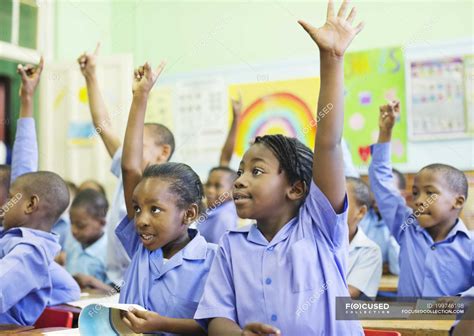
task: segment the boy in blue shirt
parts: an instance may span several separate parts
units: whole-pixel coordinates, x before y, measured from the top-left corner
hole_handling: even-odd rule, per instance
[[[68,190],[64,182],[57,174],[50,172],[36,172],[22,175],[11,186],[9,195],[11,200],[7,204],[12,203],[8,208],[4,206],[4,229],[0,234],[0,323],[7,323],[25,325],[32,325],[49,303],[53,293],[52,278],[50,268],[54,263],[54,258],[60,249],[57,235],[50,233],[52,226],[67,207],[69,200]]]
[[[400,245],[400,278],[398,288],[398,295],[407,297],[438,296],[451,296],[460,294],[473,286],[474,282],[473,262],[474,258],[474,243],[470,233],[459,216],[467,197],[468,184],[464,173],[451,166],[443,164],[431,164],[421,169],[415,177],[412,193],[413,197],[412,209],[407,207],[405,200],[395,188],[390,161],[390,144],[392,133],[399,107],[399,102],[395,101],[380,107],[379,125],[380,131],[377,144],[372,145],[372,160],[369,170],[370,183],[380,210],[384,217],[385,222]]]
[[[106,284],[109,282],[107,277],[106,270],[107,237],[104,231],[108,206],[107,198],[100,192],[89,188],[79,192],[72,203],[70,210],[70,215],[72,227],[72,234],[75,239],[70,245],[66,251],[66,269],[71,273],[82,288],[87,287],[91,287],[107,291],[113,288]]]
[[[36,141],[29,141],[32,136],[35,140],[35,130],[33,117],[33,95],[38,84],[43,64],[41,59],[39,67],[18,67],[23,81],[20,91],[21,103],[20,118],[17,125],[17,131],[13,153],[11,177],[13,182],[10,188],[7,201],[2,207],[3,228],[0,232],[0,323],[27,325],[33,324],[42,312],[46,305],[52,305],[78,299],[80,292],[72,278],[54,262],[54,257],[59,251],[58,236],[50,232],[53,225],[68,206],[69,194],[65,183],[58,175],[51,172],[30,172],[36,170],[38,152]]]

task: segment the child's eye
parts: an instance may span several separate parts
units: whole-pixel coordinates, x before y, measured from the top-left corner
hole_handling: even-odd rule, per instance
[[[151,211],[153,214],[157,214],[161,212],[161,211],[158,207],[154,206],[152,208],[151,206]]]
[[[253,169],[252,173],[257,176],[262,174],[264,172],[260,169],[256,168],[254,169]]]
[[[239,169],[237,172],[237,177],[240,177],[243,173],[243,171]]]
[[[136,214],[137,212],[137,214],[141,212],[141,210],[138,206],[134,206],[134,210]]]

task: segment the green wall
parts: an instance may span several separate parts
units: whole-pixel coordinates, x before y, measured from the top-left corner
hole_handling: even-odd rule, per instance
[[[155,64],[162,59],[167,59],[169,73],[178,73],[246,63],[261,63],[308,56],[315,54],[315,47],[296,22],[300,18],[319,24],[325,19],[326,1],[255,1],[251,2],[237,1],[167,1],[101,0],[77,2],[65,1],[56,2],[55,56],[57,60],[75,60],[82,51],[92,49],[98,40],[102,41],[104,55],[118,53],[133,53],[136,65],[148,60]],[[362,34],[355,40],[351,50],[358,50],[389,46],[417,44],[428,45],[433,42],[474,36],[473,24],[474,10],[472,1],[364,1],[357,4],[360,19],[364,20],[366,26]]]
[[[16,71],[17,69],[17,63],[0,59],[0,76],[9,78],[10,82],[10,91],[9,95],[10,105],[10,116],[6,115],[6,121],[8,125],[9,131],[8,137],[9,139],[9,144],[13,144],[14,134],[16,127],[16,122],[18,118],[19,110],[19,99],[18,94],[21,81],[19,76]],[[5,112],[8,113],[8,111]]]

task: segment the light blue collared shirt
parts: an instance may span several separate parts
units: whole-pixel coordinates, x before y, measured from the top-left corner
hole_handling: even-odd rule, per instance
[[[14,145],[13,144],[12,156],[11,185],[20,176],[26,173],[35,172],[38,170],[38,150],[35,125],[35,120],[32,118],[19,118],[17,122],[17,126]]]
[[[284,225],[269,243],[255,224],[242,229],[232,230],[222,237],[218,252],[207,281],[203,296],[194,318],[205,328],[210,319],[218,317],[227,318],[235,322],[242,328],[248,323],[256,321],[273,325],[281,330],[283,335],[364,335],[359,321],[336,321],[336,296],[349,297],[346,279],[348,247],[347,198],[345,202],[343,214],[336,214],[326,197],[312,181],[309,193],[297,216]]]
[[[51,231],[59,236],[59,243],[61,246],[61,250],[65,250],[67,249],[67,245],[69,241],[72,236],[71,229],[71,225],[69,217],[69,213],[65,212],[52,227]]]
[[[194,229],[189,229],[191,240],[187,245],[166,262],[164,263],[162,249],[150,251],[143,246],[135,229],[135,222],[125,217],[116,229],[117,235],[132,260],[125,276],[124,283],[120,293],[120,303],[138,304],[147,309],[168,317],[192,319],[202,295],[205,282],[217,249],[217,245],[209,243]]]
[[[122,148],[119,148],[114,155],[111,165],[111,171],[118,179],[117,184],[109,211],[106,219],[107,251],[106,267],[108,280],[117,285],[121,284],[124,278],[124,275],[130,263],[130,259],[127,253],[115,234],[116,227],[127,214],[124,196],[122,177],[121,166]]]
[[[106,270],[107,237],[105,233],[96,242],[85,248],[77,241],[72,242],[70,247],[66,251],[66,268],[69,273],[74,274],[80,273],[92,276],[107,284],[108,282]]]
[[[55,255],[59,252],[60,248],[57,235],[43,231],[26,228],[12,228],[6,231],[0,231],[0,324],[32,325],[41,314],[43,310],[51,300],[53,288],[50,267],[53,262]]]
[[[202,236],[206,239],[207,242],[218,244],[220,239],[224,233],[231,229],[235,229],[237,225],[238,218],[234,202],[231,200],[229,200],[220,205],[213,209],[208,210],[206,214],[207,218],[199,224],[197,228]]]
[[[404,199],[396,189],[393,183],[392,167],[390,161],[390,143],[373,144],[371,148],[372,160],[369,169],[370,184],[375,196],[377,204],[385,222],[400,246],[400,275],[398,289],[398,296],[424,297],[429,296],[452,296],[457,295],[474,285],[474,239],[460,218],[443,241],[435,242],[425,229],[420,226],[411,209],[407,207]]]
[[[377,294],[382,274],[382,255],[379,246],[365,235],[364,231],[359,227],[357,232],[349,245],[348,271],[347,276],[347,283],[361,291],[366,297],[375,298]]]

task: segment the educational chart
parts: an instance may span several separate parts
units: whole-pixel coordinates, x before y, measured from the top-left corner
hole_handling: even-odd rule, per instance
[[[192,162],[193,167],[203,164],[207,165],[211,164],[213,165],[218,163],[218,157],[214,154],[219,152],[224,141],[227,130],[226,124],[227,118],[227,105],[225,91],[225,86],[220,79],[198,79],[193,81],[180,82],[176,85],[172,100],[173,108],[173,112],[176,116],[173,131],[176,138],[176,156],[175,160],[180,160],[186,162]]]
[[[466,132],[468,124],[466,120],[464,94],[464,74],[463,59],[459,57],[433,60],[412,62],[410,71],[411,75],[411,135],[413,139],[448,138],[454,136],[458,136]]]
[[[474,55],[466,55],[464,58],[464,82],[465,94],[466,112],[466,116],[468,120],[468,132],[474,132]]]
[[[405,74],[402,50],[398,48],[387,48],[385,49],[375,49],[361,52],[349,53],[345,56],[345,109],[344,136],[350,149],[354,164],[358,166],[367,166],[370,161],[370,145],[376,141],[378,136],[378,124],[379,106],[385,104],[390,100],[399,99],[401,104],[401,113],[393,131],[392,152],[392,162],[406,162],[407,133],[406,131]]]
[[[316,130],[316,123],[315,118],[319,88],[319,78],[306,78],[302,79],[279,81],[275,81],[259,83],[238,84],[229,86],[229,97],[234,99],[241,95],[243,104],[243,110],[240,118],[235,147],[235,153],[241,158],[256,136],[268,134],[282,134],[297,138],[309,147],[313,149]]]

